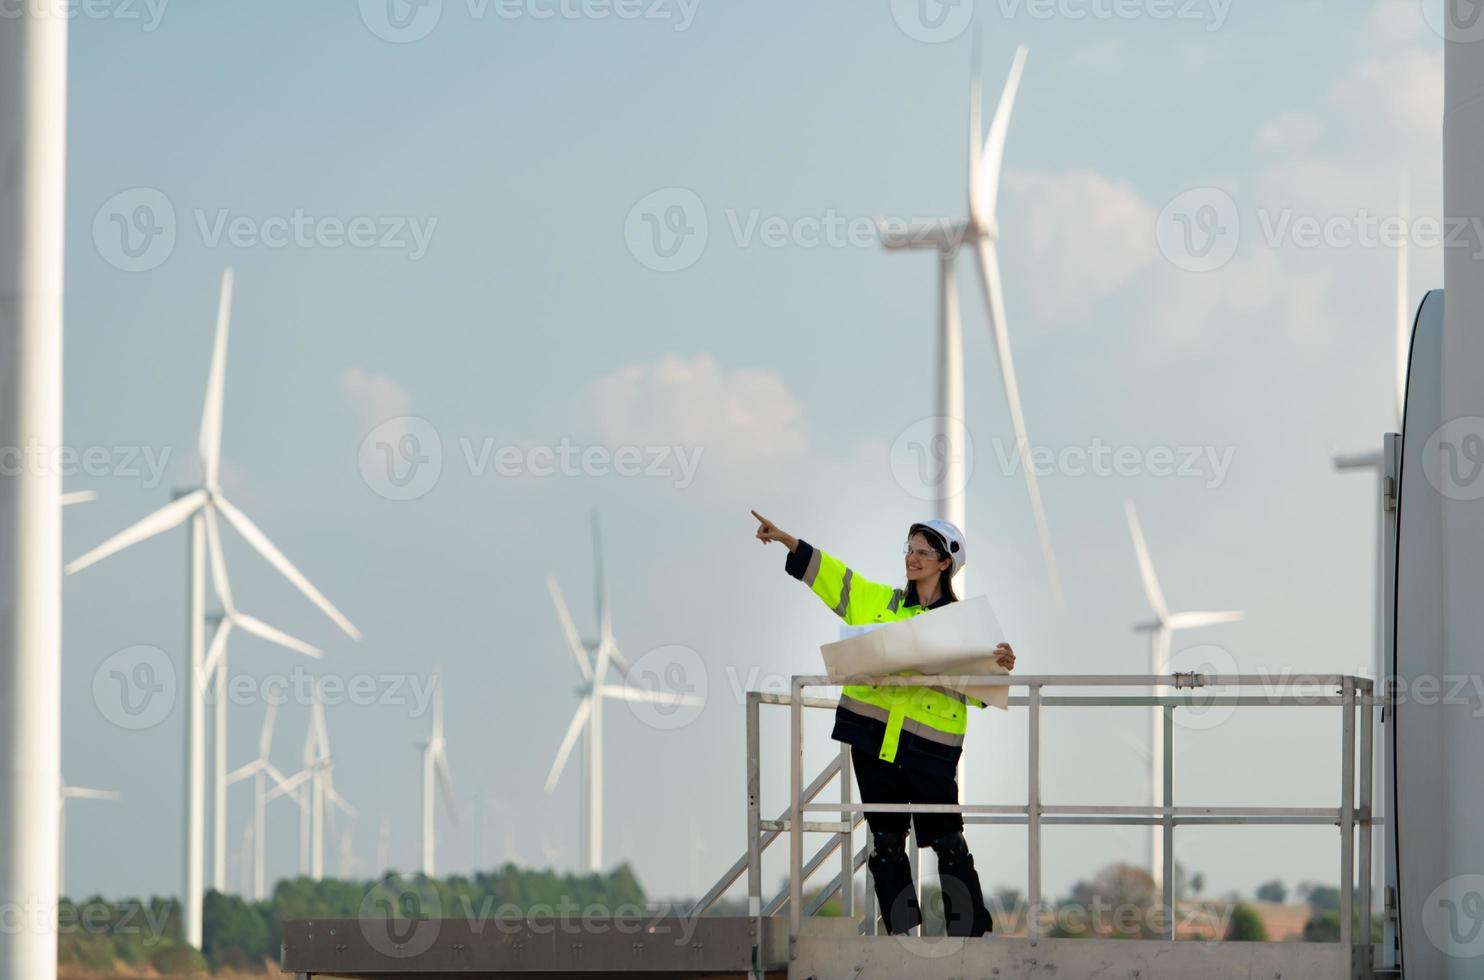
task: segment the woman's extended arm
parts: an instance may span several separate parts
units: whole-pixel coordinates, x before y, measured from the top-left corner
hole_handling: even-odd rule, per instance
[[[780,541],[790,550],[784,570],[808,586],[832,611],[850,626],[881,621],[882,614],[895,613],[903,598],[902,591],[867,579],[857,574],[838,559],[779,529],[755,511],[751,513],[761,523],[755,535],[761,542]]]

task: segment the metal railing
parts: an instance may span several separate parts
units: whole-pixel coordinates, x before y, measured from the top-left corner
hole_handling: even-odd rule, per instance
[[[825,676],[794,676],[790,695],[748,692],[746,707],[748,849],[693,908],[690,915],[704,914],[745,872],[751,915],[760,919],[788,908],[791,935],[799,935],[803,921],[839,893],[844,916],[854,916],[854,875],[866,862],[870,844],[854,851],[852,836],[866,812],[960,812],[966,823],[1024,825],[1028,834],[1027,932],[1033,939],[1040,935],[1036,912],[1041,906],[1041,831],[1048,825],[1160,825],[1163,832],[1162,890],[1164,939],[1175,939],[1174,828],[1178,825],[1337,825],[1340,831],[1340,943],[1351,944],[1356,903],[1356,854],[1359,850],[1359,908],[1365,911],[1363,943],[1370,942],[1373,726],[1377,700],[1372,679],[1345,674],[1283,679],[1249,675],[1188,675],[899,676],[852,679],[851,683],[952,687],[992,685],[1027,689],[1027,694],[1007,697],[1010,708],[1026,707],[1029,737],[1026,804],[868,804],[852,802],[849,747],[845,745],[807,785],[803,781],[803,708],[836,708],[836,699],[806,696],[808,687],[840,687]],[[1177,708],[1215,706],[1341,707],[1342,769],[1338,807],[1174,806],[1174,713]],[[1041,802],[1041,714],[1044,707],[1154,707],[1163,711],[1163,798],[1160,806],[1051,805]],[[790,711],[790,803],[775,820],[761,817],[760,705],[786,705]],[[789,839],[789,879],[786,889],[765,903],[762,897],[762,852],[785,833]],[[1044,688],[1163,687],[1192,693],[1140,695],[1044,695]],[[839,871],[806,905],[803,897],[807,881],[838,851]],[[804,856],[804,833],[827,833],[830,839],[807,861]],[[874,895],[868,883],[863,931],[875,932]],[[1196,693],[1201,687],[1264,688],[1263,694]],[[818,802],[817,797],[838,775],[840,801]],[[838,820],[810,820],[809,813],[836,812]],[[1296,693],[1302,688],[1338,689],[1334,694]],[[915,848],[912,852],[914,880],[918,880]]]

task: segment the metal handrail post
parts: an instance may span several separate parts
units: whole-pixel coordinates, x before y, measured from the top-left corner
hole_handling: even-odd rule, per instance
[[[791,686],[790,715],[790,819],[789,823],[790,843],[789,885],[790,893],[790,935],[798,936],[802,928],[802,916],[803,812],[801,807],[803,754],[802,741],[802,696],[805,680],[795,677]]]
[[[840,814],[841,821],[845,823],[847,828],[840,836],[842,885],[841,890],[841,910],[844,917],[854,919],[853,883],[854,877],[854,853],[852,829],[854,824],[853,815],[846,810]],[[839,782],[841,803],[849,805],[852,801],[852,773],[849,744],[841,743],[840,750],[840,767]]]
[[[1028,713],[1028,732],[1027,845],[1028,862],[1027,899],[1027,934],[1030,939],[1039,939],[1039,915],[1041,899],[1040,725],[1041,687],[1036,685],[1029,688]]]
[[[760,801],[760,733],[759,702],[756,692],[748,692],[746,704],[747,858],[747,879],[749,914],[760,920],[762,915],[761,880],[761,856],[762,842],[759,824],[761,819]]]
[[[1362,943],[1369,946],[1371,942],[1372,900],[1372,822],[1374,809],[1373,790],[1373,726],[1375,707],[1369,703],[1368,692],[1364,690],[1360,709],[1361,713],[1360,806],[1359,846],[1360,894],[1358,905],[1362,912]]]
[[[1353,945],[1354,821],[1355,708],[1353,679],[1347,676],[1343,680],[1342,733],[1341,812],[1340,822],[1341,842],[1341,868],[1340,941],[1342,945]]]
[[[1165,919],[1163,926],[1164,938],[1170,941],[1175,939],[1176,923],[1175,907],[1173,841],[1174,820],[1173,811],[1173,718],[1174,706],[1166,706],[1162,708],[1163,740],[1163,792],[1162,805],[1165,809],[1162,819],[1163,884],[1162,888]]]

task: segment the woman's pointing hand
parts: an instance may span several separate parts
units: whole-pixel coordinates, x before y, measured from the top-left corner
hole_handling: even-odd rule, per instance
[[[756,531],[756,538],[763,544],[773,541],[778,541],[784,544],[791,553],[797,548],[797,539],[780,529],[774,524],[752,509],[751,514],[759,521],[759,526]]]

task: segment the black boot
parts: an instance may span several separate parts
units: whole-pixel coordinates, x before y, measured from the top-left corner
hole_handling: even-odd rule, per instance
[[[950,936],[981,936],[993,931],[992,919],[984,901],[979,878],[974,867],[974,862],[962,833],[954,833],[933,842],[933,848],[937,855],[946,932]]]
[[[889,934],[902,934],[921,923],[921,916],[905,846],[905,836],[893,833],[878,833],[873,836],[873,849],[867,863],[872,874],[882,920]]]

